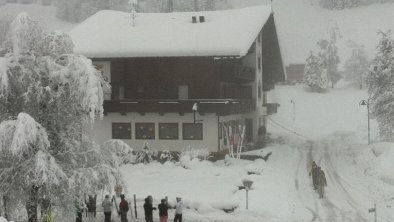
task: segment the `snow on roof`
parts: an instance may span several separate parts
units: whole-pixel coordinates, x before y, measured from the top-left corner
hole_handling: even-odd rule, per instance
[[[146,57],[213,56],[238,56],[242,57],[246,54],[271,14],[271,5],[265,5],[233,10],[217,11],[165,13],[137,13],[135,19],[135,24],[133,27],[133,21],[130,13],[107,10],[98,12],[83,22],[70,32],[72,38],[75,45],[75,52],[93,58]],[[192,16],[197,16],[197,22],[200,16],[205,16],[205,22],[192,24]]]

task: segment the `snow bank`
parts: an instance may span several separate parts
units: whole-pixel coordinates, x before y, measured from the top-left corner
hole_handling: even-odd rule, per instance
[[[3,217],[0,216],[0,222],[7,222],[7,220]]]
[[[394,185],[394,144],[382,143],[377,144],[373,145],[372,149],[373,153],[377,156],[375,162],[376,163],[371,166],[372,167],[371,172],[377,174],[379,178],[388,183]]]

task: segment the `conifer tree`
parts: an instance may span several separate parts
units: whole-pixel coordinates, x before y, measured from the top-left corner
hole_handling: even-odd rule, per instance
[[[381,38],[377,47],[377,51],[369,70],[368,79],[368,84],[369,88],[368,90],[370,97],[370,105],[372,109],[372,114],[377,120],[379,127],[380,137],[386,141],[394,141],[394,69],[394,40],[391,36],[391,32],[380,32],[379,34]]]
[[[362,89],[364,84],[366,81],[366,75],[368,70],[369,64],[369,60],[363,45],[360,45],[352,41],[349,41],[347,45],[351,50],[351,55],[345,63],[344,66],[345,71],[346,79],[354,82],[358,85],[360,89]]]
[[[316,56],[311,52],[311,53],[306,60],[306,63],[304,73],[304,83],[312,89],[312,91],[321,91],[327,87],[327,74],[325,69],[320,58]]]

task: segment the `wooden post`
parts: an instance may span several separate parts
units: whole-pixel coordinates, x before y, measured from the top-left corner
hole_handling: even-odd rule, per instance
[[[137,212],[136,199],[136,194],[133,195],[134,199],[134,203],[135,215],[136,220],[137,218]]]
[[[376,204],[374,204],[375,212],[375,222],[377,222],[377,211]]]

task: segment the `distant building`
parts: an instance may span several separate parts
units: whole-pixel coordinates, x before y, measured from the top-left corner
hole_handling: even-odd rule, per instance
[[[290,65],[286,67],[286,81],[290,83],[298,83],[303,81],[305,64],[290,64]]]
[[[207,148],[211,151],[219,151],[227,148],[229,142],[225,137],[225,132],[231,125],[235,135],[237,126],[244,125],[246,129],[246,142],[258,141],[258,132],[265,132],[265,128],[266,106],[266,91],[272,89],[275,82],[284,80],[284,73],[274,20],[270,6],[260,6],[235,10],[202,12],[164,13],[139,13],[133,16],[128,13],[113,11],[100,11],[83,22],[71,31],[76,53],[85,55],[90,58],[111,84],[112,88],[106,91],[104,106],[105,116],[103,120],[96,123],[93,133],[95,139],[99,144],[109,139],[122,139],[136,149],[141,149],[145,140],[155,149],[181,150],[190,146],[196,148]]]

